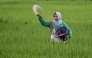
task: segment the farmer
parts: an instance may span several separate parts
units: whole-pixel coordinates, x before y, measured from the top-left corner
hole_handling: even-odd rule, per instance
[[[55,38],[51,40],[54,40],[59,39],[57,40],[58,42],[65,41],[70,38],[71,38],[72,34],[72,32],[68,25],[64,22],[62,21],[62,17],[60,13],[61,12],[55,12],[53,16],[54,18],[54,20],[50,21],[44,21],[41,15],[39,14],[37,14],[38,17],[40,22],[42,25],[50,28],[52,34],[51,37],[52,39],[53,37]]]

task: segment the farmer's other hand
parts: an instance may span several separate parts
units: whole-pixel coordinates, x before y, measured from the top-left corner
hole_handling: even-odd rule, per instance
[[[67,35],[65,36],[66,40],[69,39],[69,36]]]
[[[41,15],[39,14],[36,15],[39,17],[41,17]]]

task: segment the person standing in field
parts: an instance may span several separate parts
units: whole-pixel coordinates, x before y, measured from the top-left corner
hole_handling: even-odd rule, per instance
[[[53,16],[54,18],[54,20],[50,21],[44,21],[44,20],[40,14],[37,14],[38,17],[40,22],[43,26],[49,27],[51,31],[51,40],[61,42],[62,41],[66,42],[65,41],[72,37],[72,31],[68,25],[64,22],[62,21],[62,17],[60,13],[61,12],[55,12]]]

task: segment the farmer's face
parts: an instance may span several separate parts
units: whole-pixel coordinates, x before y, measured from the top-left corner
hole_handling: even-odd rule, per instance
[[[56,14],[54,14],[54,20],[57,21],[58,21],[58,18]]]

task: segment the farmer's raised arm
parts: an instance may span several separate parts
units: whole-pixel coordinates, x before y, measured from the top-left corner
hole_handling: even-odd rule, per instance
[[[50,27],[50,21],[44,21],[40,14],[37,14],[38,17],[40,22],[43,26]]]

